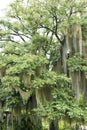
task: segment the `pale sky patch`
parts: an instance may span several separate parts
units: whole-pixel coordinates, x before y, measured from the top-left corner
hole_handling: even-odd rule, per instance
[[[15,1],[13,0],[0,0],[0,17],[4,17],[6,12],[6,10],[11,2]]]

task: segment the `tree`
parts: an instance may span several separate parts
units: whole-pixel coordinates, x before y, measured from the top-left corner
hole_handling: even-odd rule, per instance
[[[41,118],[38,113],[34,113],[33,109],[38,107],[43,108],[43,105],[50,102],[53,104],[52,109],[58,105],[62,106],[60,101],[64,101],[64,108],[63,112],[64,116],[73,116],[75,120],[74,112],[70,111],[73,109],[68,108],[69,110],[66,115],[66,110],[68,106],[67,103],[68,98],[73,98],[73,94],[69,96],[71,97],[67,97],[67,94],[70,94],[69,88],[71,87],[73,92],[74,89],[75,96],[79,103],[80,97],[80,90],[83,91],[82,86],[86,89],[86,73],[83,71],[86,71],[86,64],[87,64],[85,60],[82,56],[83,51],[82,46],[83,41],[82,40],[83,37],[82,32],[87,32],[84,31],[86,18],[83,14],[86,9],[86,1],[66,0],[59,1],[55,0],[55,1],[50,0],[46,1],[35,0],[31,1],[23,0],[15,0],[10,6],[8,11],[7,20],[0,20],[0,26],[1,24],[0,33],[0,46],[1,50],[0,55],[0,65],[1,85],[0,89],[4,88],[4,92],[7,94],[2,94],[2,98],[5,96],[3,108],[7,105],[7,108],[11,108],[12,115],[16,113],[15,119],[17,122],[17,128],[19,125],[19,129],[24,129],[21,124],[25,121],[27,126],[26,129],[33,129],[37,130],[41,129]],[[60,100],[59,99],[60,104],[56,104],[51,93],[55,90],[56,87],[57,92],[55,95],[60,94]],[[60,119],[59,117],[55,127],[55,117],[49,124],[49,130],[51,130],[54,126],[54,130],[58,129],[57,128],[57,124]],[[83,109],[78,106],[74,106],[70,101],[70,107],[75,107],[75,110],[79,109],[79,111]],[[77,54],[75,53],[79,53],[78,57],[76,57],[73,61],[73,56]],[[84,84],[80,82],[81,78],[84,79]],[[69,76],[71,79],[71,86],[69,81]],[[80,119],[79,118],[78,113],[76,118]],[[61,109],[59,113],[61,116]],[[64,100],[64,94],[66,98]],[[56,102],[58,99],[56,96]],[[68,58],[68,63],[66,62]],[[71,71],[73,67],[73,72]],[[64,92],[62,91],[64,87]],[[73,63],[78,62],[75,64]],[[14,129],[12,125],[13,130]]]

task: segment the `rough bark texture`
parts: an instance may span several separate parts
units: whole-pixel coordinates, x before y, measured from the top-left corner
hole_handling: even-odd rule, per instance
[[[1,114],[3,114],[1,110],[0,112],[0,130],[2,129],[2,123],[3,115]],[[2,108],[2,102],[0,102],[0,111]]]
[[[83,85],[82,92],[83,90],[84,98],[87,104],[87,77],[85,72],[84,72],[82,77]],[[87,59],[87,43],[86,45],[87,41],[87,40],[83,40],[82,45],[82,51],[83,57],[86,61]]]
[[[55,121],[51,121],[49,128],[49,130],[58,130],[58,120],[53,120]]]

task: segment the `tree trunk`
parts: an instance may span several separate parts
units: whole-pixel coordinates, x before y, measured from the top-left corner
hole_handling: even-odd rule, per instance
[[[2,130],[2,120],[3,116],[2,115],[2,110],[1,112],[2,108],[2,102],[0,102],[0,130]]]
[[[10,130],[9,122],[10,120],[10,113],[7,113],[6,116],[6,130]]]
[[[39,115],[35,112],[31,111],[36,108],[37,108],[37,102],[35,93],[33,93],[29,99],[27,103],[27,107],[26,105],[27,109],[26,111],[28,112],[29,110],[30,114],[30,118],[29,116],[30,122],[27,120],[27,123],[31,123],[30,125],[33,125],[34,128],[34,129],[40,130],[42,126],[41,119]],[[32,130],[33,128],[29,128]],[[27,124],[27,125],[28,125],[29,124]]]
[[[83,87],[82,88],[84,99],[87,105],[87,81],[86,74],[87,73],[83,72],[82,79]],[[83,57],[86,61],[87,57],[87,43],[86,45],[87,41],[86,39],[84,42],[83,40],[82,51]]]
[[[80,85],[81,81],[80,72],[73,72],[71,73],[72,83],[72,89],[74,90],[75,94],[77,100],[79,101],[80,97],[80,90],[81,86],[80,88],[81,83]]]
[[[67,74],[67,70],[68,72],[67,67],[67,59],[69,58],[70,48],[68,36],[68,33],[65,38],[64,42],[62,46],[62,60],[64,73]]]
[[[49,130],[58,130],[58,120],[53,120],[55,121],[51,121],[49,126]]]

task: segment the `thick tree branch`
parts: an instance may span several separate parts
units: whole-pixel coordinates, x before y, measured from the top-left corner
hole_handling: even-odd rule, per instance
[[[50,33],[51,31],[53,35],[54,34],[60,43],[62,42],[59,37],[57,33],[56,34],[53,28],[53,30],[46,26],[42,25],[40,25],[42,29],[43,28],[44,28],[50,31]]]

